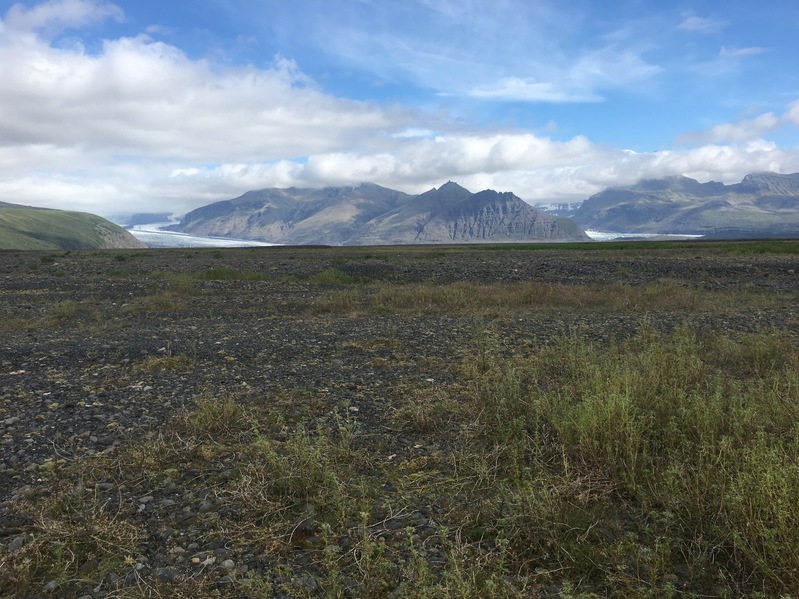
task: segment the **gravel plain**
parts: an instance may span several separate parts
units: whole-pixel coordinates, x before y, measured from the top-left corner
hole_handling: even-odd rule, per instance
[[[356,414],[362,428],[383,439],[375,445],[395,460],[429,451],[390,420],[391,402],[398,388],[457,384],[449,365],[459,362],[479,331],[488,329],[511,345],[537,346],[572,330],[601,341],[635,334],[642,325],[669,328],[683,323],[704,329],[747,330],[779,329],[799,333],[799,256],[787,254],[732,254],[714,251],[711,244],[704,248],[642,251],[542,249],[532,251],[485,248],[268,248],[45,253],[0,251],[0,552],[0,559],[24,548],[30,524],[14,507],[21,502],[34,505],[50,496],[61,465],[113,454],[131,443],[155,436],[170,419],[202,398],[236,396],[257,403],[292,394],[330,406],[331,413]],[[645,313],[630,311],[537,311],[480,317],[461,314],[424,313],[338,314],[315,310],[318,299],[352,284],[323,281],[320,272],[342,273],[359,285],[474,282],[485,284],[533,281],[576,286],[618,283],[635,287],[667,282],[694,289],[772,292],[784,301],[743,313]],[[113,590],[133,585],[143,571],[165,584],[184,576],[213,576],[220,594],[232,588],[232,573],[265,572],[272,565],[262,550],[221,537],[209,538],[202,529],[203,513],[226,517],[212,486],[188,487],[192,473],[183,473],[154,486],[145,480],[129,487],[108,481],[96,487],[137,517],[148,538],[126,571],[115,572],[108,580],[31,588],[28,596],[113,596]],[[396,515],[377,505],[370,521],[390,537],[393,531],[414,526],[421,535],[432,535],[438,514],[435,498],[419,496]],[[313,571],[299,550],[293,559],[308,595],[317,589]],[[222,477],[237,457],[217,466]],[[273,579],[275,596],[281,596],[281,579]],[[167,358],[176,359],[170,368],[155,367]],[[190,293],[174,292],[180,284],[191,286]],[[174,279],[177,272],[192,279]]]

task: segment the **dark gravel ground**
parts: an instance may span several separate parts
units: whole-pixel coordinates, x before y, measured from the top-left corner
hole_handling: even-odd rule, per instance
[[[391,283],[476,281],[480,283],[534,281],[580,285],[615,283],[646,285],[668,280],[684,286],[710,290],[756,290],[787,294],[783,304],[742,314],[646,314],[649,323],[666,328],[685,321],[694,327],[750,330],[774,327],[799,332],[799,257],[793,254],[731,255],[709,249],[609,251],[459,249],[433,248],[271,248],[220,250],[170,250],[49,253],[0,251],[0,544],[13,550],[21,542],[22,523],[11,514],[14,503],[47,495],[40,483],[59,462],[110,454],[125,444],[157,432],[167,419],[199,398],[233,394],[264,399],[286,392],[311,394],[334,406],[350,406],[368,430],[385,436],[386,453],[407,452],[414,442],[395,432],[386,418],[386,400],[400,385],[446,384],[453,375],[445,366],[458,361],[479,327],[488,326],[498,336],[536,346],[569,330],[601,339],[635,334],[643,315],[624,312],[542,312],[478,322],[472,316],[391,314],[363,317],[314,313],[313,300],[331,292],[331,285],[314,283],[314,275],[331,268],[357,279]],[[221,546],[204,546],[198,539],[177,545],[181,550],[170,554],[166,542],[151,541],[145,566],[169,579],[196,555],[214,555],[219,566],[227,560],[256,569],[257,559]],[[128,488],[123,499],[159,520],[176,522],[174,529],[205,504],[199,496],[188,499],[167,484],[167,489]],[[196,280],[196,292],[169,296],[169,273],[203,274],[215,270],[222,280]],[[422,526],[436,507],[421,497],[402,523]],[[148,359],[187,355],[191,359],[179,369],[149,369]],[[223,279],[222,272],[257,274],[261,280]],[[101,590],[85,596],[104,596]]]

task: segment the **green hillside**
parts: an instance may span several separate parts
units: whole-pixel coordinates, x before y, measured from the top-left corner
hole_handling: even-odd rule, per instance
[[[121,248],[146,247],[123,228],[101,217],[87,213],[24,207],[3,203],[0,206],[0,249],[36,250]]]

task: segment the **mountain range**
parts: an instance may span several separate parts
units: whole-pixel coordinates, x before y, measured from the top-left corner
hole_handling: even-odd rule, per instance
[[[369,183],[348,187],[330,187],[322,189],[274,188],[248,192],[237,198],[214,203],[189,212],[174,229],[192,235],[232,237],[284,244],[367,245],[505,242],[514,241],[572,241],[590,239],[571,219],[545,214],[511,193],[501,193],[491,190],[472,193],[454,182],[449,182],[419,195],[411,195]]]
[[[585,229],[631,233],[663,233],[704,235],[710,237],[770,237],[799,235],[799,174],[780,174],[764,172],[748,174],[740,183],[728,185],[717,182],[700,183],[693,179],[681,176],[641,181],[635,185],[623,188],[611,188],[591,196],[573,213],[572,219]]]
[[[369,245],[545,241],[549,242],[589,240],[583,229],[620,233],[701,235],[712,238],[757,237],[799,237],[799,174],[749,173],[740,183],[729,185],[717,182],[700,183],[684,175],[643,181],[631,186],[611,188],[593,195],[580,204],[551,203],[532,206],[512,193],[489,190],[472,193],[452,181],[416,196],[369,183],[346,187],[270,189],[247,192],[240,197],[203,206],[186,214],[179,224],[169,229],[199,236],[226,237],[280,244]],[[0,201],[0,249],[143,248],[143,244],[122,228],[98,216],[86,213],[27,207]],[[168,214],[140,215],[137,221],[165,220]]]

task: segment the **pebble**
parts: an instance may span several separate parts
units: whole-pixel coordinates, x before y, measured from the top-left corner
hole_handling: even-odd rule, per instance
[[[53,591],[57,588],[59,584],[57,580],[52,580],[50,581],[44,585],[43,590],[48,593],[52,592]]]
[[[27,537],[24,535],[19,535],[12,540],[7,546],[8,552],[14,552],[22,548],[27,541]]]
[[[32,499],[38,494],[36,489],[30,485],[26,485],[17,490],[16,494],[19,498],[26,499]]]
[[[159,567],[157,570],[157,577],[159,581],[167,583],[175,581],[179,574],[172,569],[168,567]]]
[[[224,570],[231,571],[235,569],[235,563],[232,559],[227,559],[222,562],[221,561],[220,567],[224,569]]]

